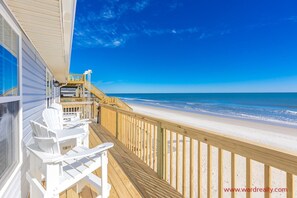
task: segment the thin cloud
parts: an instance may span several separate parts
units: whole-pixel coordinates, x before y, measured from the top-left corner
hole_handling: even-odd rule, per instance
[[[142,1],[136,2],[135,6],[132,8],[134,11],[139,12],[145,9],[149,4],[149,0],[144,0]]]
[[[288,21],[296,23],[297,21],[297,16],[289,16],[291,17],[284,18],[283,21]]]
[[[173,0],[169,6],[171,12],[172,11],[173,11],[179,8],[180,7],[184,6],[183,5],[182,1],[178,0]]]
[[[138,13],[145,9],[145,8],[149,6],[150,2],[149,0],[140,0],[132,2],[130,1],[121,2],[117,0],[108,0],[103,3],[105,4],[99,3],[101,4],[90,3],[81,9],[84,11],[77,15],[76,19],[74,35],[75,39],[74,48],[80,48],[105,47],[118,47],[122,46],[126,43],[128,39],[135,35],[135,26],[133,31],[128,30],[128,27],[132,29],[132,27],[126,26],[120,21],[123,15],[132,12]]]

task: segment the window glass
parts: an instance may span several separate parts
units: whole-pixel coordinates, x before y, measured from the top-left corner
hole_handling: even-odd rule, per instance
[[[19,125],[20,127],[19,118],[19,113],[20,97],[6,97],[9,96],[19,96],[19,63],[18,59],[19,55],[19,37],[5,20],[3,16],[0,15],[0,188],[5,182],[9,177],[11,173],[17,165],[19,157]],[[5,103],[3,99],[3,98],[5,98]]]
[[[53,100],[53,77],[48,70],[46,73],[46,95],[47,103],[47,107],[49,107],[53,101],[52,98]]]
[[[53,78],[51,74],[47,71],[46,76],[46,95],[47,97],[51,97],[52,95],[52,84]]]
[[[0,14],[0,38],[1,36],[0,43],[0,96],[15,96],[19,95],[18,66],[18,45],[19,47],[18,40],[19,40],[18,36]]]
[[[18,150],[16,145],[18,145],[19,124],[18,119],[19,105],[19,101],[14,102],[4,103],[0,104],[0,181],[9,168],[13,167],[14,164],[16,164],[18,155]]]

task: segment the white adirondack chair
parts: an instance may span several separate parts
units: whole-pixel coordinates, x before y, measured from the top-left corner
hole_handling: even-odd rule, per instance
[[[62,118],[61,120],[61,115],[59,111],[53,108],[48,108],[44,110],[42,114],[44,123],[48,126],[47,127],[53,130],[57,130],[74,129],[83,129],[82,133],[87,134],[82,138],[81,142],[82,142],[84,146],[88,147],[89,143],[89,134],[88,123],[85,122],[72,124],[64,124]]]
[[[35,143],[27,147],[30,153],[30,168],[26,175],[26,177],[30,185],[30,198],[58,198],[60,193],[72,187],[76,187],[77,193],[80,193],[85,185],[89,185],[93,191],[97,192],[97,198],[108,198],[111,187],[107,180],[107,163],[108,165],[107,150],[114,145],[111,143],[104,143],[92,149],[87,148],[83,146],[79,146],[74,148],[65,154],[61,154],[59,137],[56,132],[36,122],[32,122],[33,127],[38,131],[39,136],[34,135],[34,139]],[[101,167],[102,171],[102,176],[100,178],[92,173],[92,172]]]
[[[65,147],[67,148],[75,146],[79,146],[84,145],[84,142],[83,142],[88,134],[82,129],[80,128],[76,128],[78,129],[69,129],[55,130],[57,140],[60,144],[60,147]],[[42,125],[42,123],[36,121],[32,121],[31,119],[30,124],[33,132],[33,136],[38,137],[46,137],[48,136],[48,132],[44,133],[45,132],[39,129],[41,128],[37,125]]]

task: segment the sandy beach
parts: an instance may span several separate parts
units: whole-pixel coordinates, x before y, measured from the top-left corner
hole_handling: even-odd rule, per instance
[[[176,110],[132,103],[130,105],[135,112],[167,120],[184,125],[214,131],[231,137],[243,139],[276,148],[285,151],[293,153],[297,153],[297,129],[283,126],[269,125],[271,124],[221,117],[213,116],[211,115],[199,114]],[[264,165],[254,161],[252,163],[252,187],[264,187],[264,182],[263,178],[264,172]],[[237,186],[235,187],[245,187],[245,158],[238,156],[236,159],[237,172],[236,170]],[[286,187],[286,182],[285,173],[277,169],[273,168],[271,170],[271,176],[272,180],[271,187],[282,188]],[[231,179],[230,161],[231,157],[229,152],[224,152],[224,165],[223,169],[224,175],[224,187],[230,187]],[[212,180],[213,182],[212,187],[213,197],[217,197],[217,153],[217,149],[213,149]],[[202,155],[202,181],[203,185],[202,187],[203,195],[206,195],[206,178],[207,168],[206,145],[204,145]],[[273,192],[270,197],[286,197],[286,193],[279,193]],[[264,193],[256,192],[258,193],[253,193],[253,197],[263,197]],[[245,193],[236,193],[238,197],[246,197]],[[224,192],[225,197],[231,197],[230,193]],[[187,172],[187,176],[189,179],[189,172]],[[295,185],[297,181],[295,176]],[[197,193],[196,188],[194,193]],[[297,194],[295,191],[295,197]]]
[[[221,117],[203,114],[192,113],[188,112],[152,106],[142,105],[132,103],[130,104],[134,111],[140,113],[148,115],[154,117],[156,117],[189,126],[196,127],[213,131],[230,136],[237,137],[241,139],[244,139],[270,146],[280,149],[292,152],[297,152],[297,128],[293,128],[282,126],[273,125],[252,121],[228,118]]]

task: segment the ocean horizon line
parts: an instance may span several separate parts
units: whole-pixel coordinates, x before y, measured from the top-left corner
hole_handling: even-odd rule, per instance
[[[110,94],[108,95],[118,97],[125,102],[130,103],[146,105],[166,108],[180,110],[195,113],[209,114],[237,118],[269,122],[274,123],[297,126],[297,92],[271,92],[267,93],[134,93]]]

